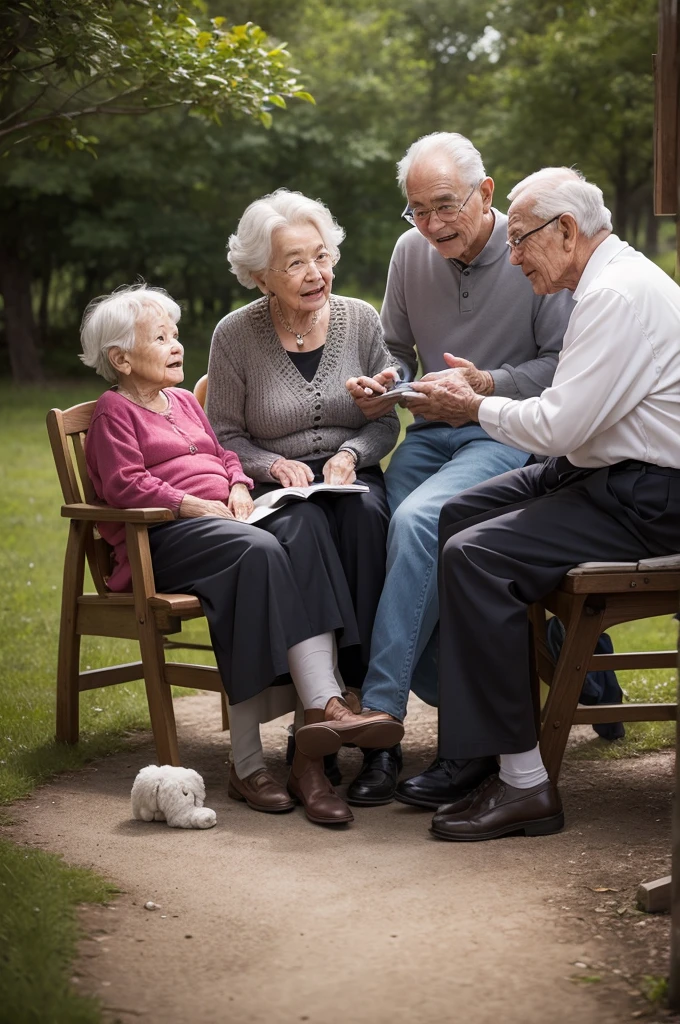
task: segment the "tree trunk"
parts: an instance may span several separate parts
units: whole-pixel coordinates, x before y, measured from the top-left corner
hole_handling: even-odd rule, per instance
[[[18,383],[29,383],[41,381],[43,377],[38,342],[38,332],[33,312],[31,290],[32,274],[29,266],[20,260],[19,256],[6,249],[0,249],[0,292],[3,296],[6,337],[13,380]]]

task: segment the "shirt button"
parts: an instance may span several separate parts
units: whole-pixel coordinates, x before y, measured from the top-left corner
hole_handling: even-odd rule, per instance
[[[469,292],[468,291],[464,291],[462,294],[463,298],[467,298],[469,294]]]
[[[469,276],[470,272],[469,269],[467,269],[463,271],[464,276]]]

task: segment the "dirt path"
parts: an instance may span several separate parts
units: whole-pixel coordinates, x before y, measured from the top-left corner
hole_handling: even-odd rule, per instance
[[[82,920],[89,935],[73,979],[82,989],[100,995],[110,1020],[126,1022],[139,1018],[154,1024],[286,1024],[300,1020],[320,1024],[544,1024],[612,1024],[636,1018],[657,1021],[670,1019],[639,994],[639,978],[667,971],[668,919],[640,917],[632,909],[637,882],[667,873],[672,757],[666,753],[620,762],[576,762],[566,767],[562,788],[569,827],[560,835],[539,839],[514,838],[486,844],[447,844],[428,837],[429,814],[399,805],[355,811],[355,824],[342,833],[311,826],[299,810],[284,816],[261,815],[226,797],[227,740],[219,730],[218,703],[211,694],[176,701],[183,763],[201,771],[219,824],[210,831],[185,831],[130,820],[129,792],[137,770],[154,759],[148,741],[47,786],[13,808],[12,838],[62,853],[71,862],[90,866],[117,882],[123,892],[111,907],[85,909]],[[416,771],[431,758],[436,728],[435,712],[417,701],[409,718],[407,772]],[[262,729],[271,763],[281,773],[286,725],[282,720]],[[344,750],[341,762],[349,779],[359,761],[358,751]],[[149,899],[161,906],[153,912],[143,909]]]

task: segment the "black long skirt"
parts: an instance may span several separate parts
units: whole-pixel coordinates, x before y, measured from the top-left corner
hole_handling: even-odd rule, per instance
[[[369,485],[369,492],[345,497],[335,495],[315,496],[312,500],[325,513],[330,537],[339,557],[352,601],[359,636],[358,643],[350,644],[345,636],[339,646],[339,668],[346,686],[361,688],[369,663],[371,638],[375,616],[385,580],[386,542],[390,516],[382,470],[378,465],[359,469],[356,482]],[[322,470],[325,459],[315,460],[300,459],[313,469],[315,482],[323,482]],[[291,503],[291,522],[310,501]],[[254,492],[254,496],[276,489],[278,485],[258,484]]]
[[[191,593],[199,597],[208,622],[217,664],[230,703],[235,704],[256,695],[275,681],[289,682],[287,649],[315,635],[335,631],[340,647],[358,645],[359,635],[350,589],[323,510],[311,502],[295,502],[255,525],[214,517],[179,520],[152,528],[149,533],[156,588],[161,592]]]

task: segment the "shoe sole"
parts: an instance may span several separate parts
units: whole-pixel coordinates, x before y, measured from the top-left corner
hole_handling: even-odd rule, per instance
[[[396,801],[404,804],[430,810],[436,810],[441,806],[452,801],[448,799],[441,800],[436,802],[432,801],[428,801],[424,798],[420,799],[413,798],[409,796],[403,795],[397,792],[394,797]]]
[[[354,821],[354,817],[349,811],[347,817],[327,819],[312,816],[308,811],[301,799],[296,796],[291,797],[297,805],[298,804],[302,806],[309,821],[313,823],[328,826],[345,825]]]
[[[260,805],[253,802],[237,790],[231,784],[228,786],[227,795],[232,799],[241,802],[246,802],[249,807],[254,810],[259,812],[276,814],[281,813],[287,813],[295,809],[295,801],[291,800],[290,804],[275,808],[268,806]]]
[[[317,723],[301,727],[296,733],[296,743],[301,752],[307,756],[315,758],[338,752],[344,743],[354,742],[359,746],[369,748],[388,748],[396,745],[404,736],[404,726],[398,722],[385,721],[364,724],[344,728],[330,722]]]
[[[434,827],[430,827],[430,832],[438,838],[450,841],[467,842],[481,841],[522,834],[527,837],[532,837],[548,835],[561,831],[564,827],[564,813],[560,814],[551,817],[517,824],[485,833],[453,835],[439,830]]]

